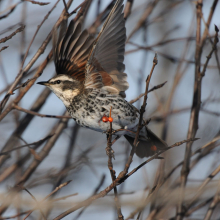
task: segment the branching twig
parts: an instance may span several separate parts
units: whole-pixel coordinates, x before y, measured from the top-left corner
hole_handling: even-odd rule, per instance
[[[54,220],[58,220],[81,208],[85,206],[89,205],[94,201],[105,196],[117,185],[121,184],[123,179],[123,177],[120,173],[115,180],[115,181],[102,191],[96,195],[93,196],[83,201],[78,203],[78,204],[64,212],[60,214],[60,215],[53,219]],[[168,148],[165,150],[168,150],[176,146],[178,146],[188,141],[194,141],[191,139],[189,140],[185,140],[180,142],[174,143],[176,144],[172,145]],[[155,158],[159,155],[165,151],[161,151],[163,152],[159,152],[152,157]],[[134,172],[135,171],[131,171],[130,174],[132,175]],[[148,162],[149,162],[153,159],[150,158]]]
[[[164,86],[167,82],[166,80],[164,83],[157,85],[150,89],[148,92],[149,93]],[[145,95],[145,93],[143,93],[136,98],[128,102],[131,104],[135,103],[137,101]]]
[[[36,204],[38,208],[38,202],[36,198],[34,197],[32,193],[30,193],[30,191],[24,187],[20,187],[19,185],[19,187],[27,192],[36,203]],[[38,209],[40,210],[42,217],[43,215],[44,220],[46,220],[46,218],[42,210],[41,209],[41,208]],[[27,216],[31,215],[29,214],[31,211],[27,214]],[[23,218],[26,219],[26,217]]]
[[[219,30],[217,26],[215,24],[215,32],[216,32],[213,45],[212,48],[212,49],[207,57],[206,61],[201,74],[201,77],[204,77],[205,75],[206,69],[208,65],[209,61],[210,60],[213,53],[216,49],[217,48],[216,46],[219,41],[218,36],[218,34]]]
[[[213,198],[212,196],[211,198],[209,198],[203,202],[194,207],[188,211],[185,215],[187,218],[189,216],[199,209],[205,206],[211,202]]]
[[[130,35],[128,36],[127,41],[128,42],[133,35],[145,24],[145,22],[149,16],[150,15],[157,4],[158,2],[158,0],[153,0],[155,1],[150,2],[147,6],[143,14],[135,27],[132,31]]]
[[[213,199],[212,198],[212,202],[211,202],[207,212],[205,216],[204,220],[210,220],[213,213],[217,205],[219,204],[220,200],[220,182],[218,185],[218,188],[216,193]]]
[[[98,185],[95,189],[92,196],[96,195],[97,193],[100,189],[103,184],[105,179],[105,175],[102,175],[102,176]],[[78,219],[82,214],[88,206],[87,206],[83,208],[76,217],[75,219]]]
[[[32,100],[38,93],[32,86],[41,75],[52,59],[52,51],[44,52],[51,38],[51,31],[41,43],[37,49],[33,47],[31,52],[25,43],[34,40],[26,29],[14,37],[27,22],[29,18],[26,6],[31,4],[46,5],[50,1],[32,0],[20,0],[16,5],[10,0],[1,5],[0,19],[6,18],[13,19],[14,25],[9,24],[1,31],[0,35],[6,37],[1,39],[0,43],[12,43],[7,51],[1,52],[0,63],[1,75],[3,79],[0,94],[2,100],[0,108],[1,134],[2,142],[0,157],[0,182],[5,185],[10,178],[10,185],[1,195],[0,219],[21,218],[30,216],[33,211],[43,209],[44,220],[59,209],[60,213],[55,219],[60,219],[77,210],[74,214],[76,220],[83,214],[90,214],[83,211],[100,198],[104,197],[108,200],[114,196],[118,219],[123,219],[121,207],[124,203],[132,208],[127,218],[146,219],[151,220],[173,216],[170,220],[181,220],[193,215],[203,213],[203,219],[208,220],[218,211],[216,207],[220,202],[219,190],[215,179],[220,172],[219,158],[220,134],[217,126],[205,117],[210,116],[214,121],[220,114],[216,107],[219,103],[219,99],[216,95],[213,82],[211,90],[204,89],[207,83],[202,80],[207,73],[210,68],[213,72],[220,71],[217,48],[218,38],[218,27],[215,28],[215,35],[209,31],[212,20],[213,15],[217,7],[218,0],[212,0],[210,12],[207,17],[206,11],[202,15],[202,9],[207,3],[200,0],[196,0],[197,10],[192,11],[192,15],[197,14],[197,26],[193,15],[187,32],[184,25],[185,37],[179,36],[175,38],[169,37],[171,33],[176,33],[180,25],[176,26],[170,19],[167,24],[165,15],[181,5],[183,1],[174,2],[157,6],[158,0],[153,0],[149,3],[130,0],[124,1],[124,15],[128,32],[132,33],[128,37],[126,54],[131,54],[130,58],[143,52],[144,56],[139,68],[127,63],[126,70],[130,76],[129,67],[136,81],[137,68],[144,73],[148,65],[142,65],[148,62],[147,53],[156,53],[165,59],[162,68],[164,73],[161,77],[169,78],[169,85],[163,88],[163,93],[154,93],[155,97],[152,103],[148,103],[148,93],[164,86],[165,82],[148,89],[150,77],[147,78],[145,93],[141,94],[141,85],[139,89],[139,96],[129,103],[133,103],[145,95],[141,110],[136,112],[140,115],[137,133],[133,128],[113,130],[111,122],[107,140],[108,166],[112,180],[109,185],[103,190],[105,175],[100,176],[96,169],[105,157],[99,154],[98,161],[92,151],[100,145],[101,140],[85,149],[86,145],[81,147],[80,137],[90,130],[78,132],[80,126],[75,124],[67,129],[63,138],[62,134],[70,117],[67,112],[65,116],[46,115],[38,113],[48,100],[51,91],[46,87],[39,95],[37,99]],[[95,12],[91,6],[93,0],[83,0],[71,13],[69,7],[73,0],[60,0],[62,13],[56,23],[57,29],[63,20],[67,21],[73,13],[79,12],[72,21],[79,24],[75,25],[73,31],[83,31],[85,25],[84,20],[87,15],[95,19],[88,22],[92,24],[88,30],[89,35],[88,42],[93,38],[115,4],[116,0],[111,0],[104,10],[100,11],[103,6],[103,0],[98,0]],[[147,125],[150,120],[156,125],[153,129],[162,130],[162,140],[172,141],[180,135],[184,135],[186,122],[189,125],[187,139],[172,146],[159,151],[149,158],[144,159],[136,165],[138,161],[134,155],[143,126]],[[89,184],[92,195],[83,201],[78,198],[69,198],[75,195],[67,189],[65,196],[56,198],[57,194],[63,186],[67,185],[66,178],[75,174],[86,165],[98,179],[98,186],[92,191],[93,186]],[[118,160],[114,163],[112,146],[120,137],[115,135],[130,132],[131,136],[135,137],[135,145],[130,152],[127,146],[124,151],[126,157],[124,162]],[[185,92],[191,84],[187,79],[188,86],[182,77],[187,74],[188,68],[196,65],[194,77],[194,96],[192,105],[184,104],[188,98]],[[129,190],[134,194],[138,192],[142,196],[124,200],[119,196],[129,194],[123,191],[124,183],[129,184],[132,175],[137,175],[137,171],[143,175],[137,179],[137,183],[145,181],[145,185],[142,189],[143,184],[131,185]],[[22,193],[17,184],[26,189],[28,193],[31,188],[37,187],[44,192],[45,183],[52,188],[40,200],[29,193],[34,200],[38,200],[36,206],[26,194]],[[21,69],[17,73],[12,68],[17,68],[7,57],[12,50],[14,38],[19,38],[20,46],[13,55],[17,54],[21,61],[26,62],[20,65]],[[204,166],[204,162],[209,165],[206,178],[193,180],[188,178],[188,173],[194,171],[199,165]],[[186,142],[187,148],[184,159],[176,156],[177,149],[170,152],[167,150]],[[46,167],[48,155],[54,160],[54,156],[59,156],[59,162],[55,170],[52,164]],[[160,25],[160,36],[152,36],[156,29],[152,28],[153,32],[146,31],[148,26]],[[36,142],[32,141],[33,132],[50,136]],[[198,126],[200,126],[199,135],[203,138],[193,146],[197,149],[191,152],[192,141],[196,140]],[[11,204],[16,215],[7,217],[4,213]],[[59,155],[50,152],[56,144],[61,144]],[[150,106],[148,110],[149,120],[143,120],[146,103]],[[58,118],[42,124],[38,117]],[[124,163],[122,171],[116,177],[117,164]],[[38,31],[35,21],[30,20],[32,30]],[[125,51],[119,50],[118,67]],[[189,115],[191,109],[190,121],[185,120],[183,125],[179,123]],[[87,143],[94,140],[86,133],[85,138]],[[14,19],[18,9],[21,16],[18,20]],[[24,212],[23,208],[27,207],[32,204],[31,210]],[[81,48],[76,54],[83,59]],[[51,7],[47,12],[42,24],[51,11]],[[217,63],[210,64],[214,55]],[[201,95],[203,91],[207,98],[202,100]],[[213,157],[212,163],[207,163],[207,159]],[[24,52],[31,56],[23,59]],[[111,72],[111,77],[116,79],[115,72]],[[208,49],[207,58],[202,53]],[[24,100],[28,108],[22,108]],[[80,48],[80,37],[76,47]],[[86,50],[87,40],[82,48]],[[197,44],[194,52],[191,46]],[[0,47],[0,52],[8,47]],[[154,164],[146,164],[155,159]],[[157,78],[163,82],[168,79]],[[24,4],[20,11],[19,4]],[[73,184],[78,184],[78,177]],[[101,206],[106,205],[101,199]],[[110,41],[106,45],[115,44]],[[191,180],[195,186],[191,188]],[[134,29],[129,29],[132,23]],[[103,77],[103,83],[108,82]],[[135,166],[131,167],[133,159]],[[43,126],[42,132],[38,127]],[[131,8],[134,1],[135,8]],[[100,205],[93,208],[100,209]],[[42,53],[44,58],[39,59]],[[179,171],[182,165],[181,176]],[[48,9],[44,7],[41,12]],[[196,38],[193,34],[197,31]],[[202,123],[198,120],[201,116]],[[207,95],[207,91],[212,93]],[[176,105],[181,103],[181,107]],[[204,32],[200,33],[203,28]]]
[[[110,128],[108,132],[107,139],[107,145],[106,152],[108,156],[108,167],[111,175],[112,181],[113,182],[114,182],[116,178],[115,174],[115,170],[113,169],[112,156],[114,159],[114,153],[112,149],[112,122],[109,122],[110,126]],[[117,188],[116,186],[114,187],[115,203],[117,211],[118,217],[119,220],[123,220],[124,218],[121,211],[121,207],[119,202],[118,191],[117,193]],[[111,119],[111,114],[112,108],[111,106],[109,116]]]
[[[26,72],[32,67],[35,62],[44,51],[47,45],[48,44],[52,34],[52,30],[49,34],[46,39],[31,60],[26,66],[22,71],[22,69],[29,50],[40,28],[53,10],[54,10],[59,1],[60,0],[57,0],[57,1],[52,8],[47,14],[37,29],[27,50],[25,56],[24,54],[23,62],[22,62],[20,70],[15,80],[9,89],[7,93],[3,99],[0,104],[0,120],[8,114],[11,110],[12,109],[11,106],[6,109],[8,110],[5,110],[4,115],[2,112],[9,98],[13,93],[13,91],[16,86],[19,82],[25,73]],[[69,0],[70,4],[69,5],[71,4],[72,0]],[[56,23],[62,22],[58,20],[58,22]],[[63,16],[62,14],[61,19]],[[52,56],[52,51],[51,54]]]
[[[124,177],[128,172],[128,170],[132,161],[135,151],[136,153],[136,148],[138,144],[139,133],[143,127],[142,123],[143,119],[143,114],[144,114],[147,102],[148,89],[152,74],[153,74],[154,69],[158,62],[157,58],[157,54],[155,54],[155,56],[153,60],[153,65],[150,74],[147,78],[146,83],[145,95],[144,98],[143,103],[140,110],[140,114],[138,127],[136,133],[136,134],[133,145],[134,146],[131,151],[130,155],[124,169],[119,175],[122,177]]]
[[[202,75],[200,70],[201,64],[201,56],[202,50],[206,36],[207,36],[208,31],[206,28],[204,32],[201,40],[201,24],[202,6],[203,2],[202,0],[198,0],[197,3],[197,21],[196,42],[195,64],[195,70],[194,91],[193,103],[192,105],[191,114],[187,138],[194,138],[197,132],[198,128],[199,113],[200,109],[201,101],[201,94],[202,78],[205,72],[206,67],[208,63],[209,59],[208,58],[206,63],[207,63],[204,67],[204,71]],[[184,199],[184,191],[187,180],[188,175],[190,170],[190,166],[191,150],[192,143],[187,143],[186,148],[185,154],[184,161],[181,172],[181,195],[178,206],[177,213],[177,220],[179,220],[183,219],[184,215],[183,210],[183,205],[182,203]],[[218,41],[218,37],[216,35],[215,40],[216,45]],[[214,12],[212,11],[209,13],[211,14]],[[216,32],[218,32],[218,29],[216,29]],[[211,55],[214,50],[214,48],[211,53]],[[208,25],[210,22],[209,20]]]
[[[1,48],[0,51],[0,52],[8,48],[10,46],[5,46]]]
[[[13,33],[8,36],[1,39],[0,38],[0,43],[3,43],[7,41],[17,34],[18,33],[23,31],[25,27],[26,26],[22,25],[17,29],[13,32]]]
[[[36,80],[37,78],[38,77],[33,77],[35,78],[29,79],[25,82],[21,84],[22,85],[15,87],[17,88],[14,88],[13,92],[19,89],[28,85],[28,83],[32,81],[32,80]]]
[[[16,218],[17,217],[21,217],[19,216],[27,214],[30,210],[27,211],[23,212],[22,212],[18,214],[11,216],[5,217],[1,217],[1,220],[12,219]]]
[[[31,0],[23,0],[25,1],[33,3],[31,4],[36,4],[42,6],[50,4],[50,2],[42,2]]]
[[[30,110],[25,109],[19,106],[14,104],[13,107],[18,110],[24,112],[28,114],[30,114],[41,117],[54,118],[60,119],[61,118],[67,118],[69,119],[73,117],[66,115],[68,116],[63,116],[49,115],[42,114],[35,112],[34,112]]]
[[[66,126],[68,119],[61,119],[60,123],[54,126],[55,127],[51,130],[50,135],[54,134],[43,148],[39,154],[38,154],[41,159],[42,160],[37,160],[35,158],[32,162],[20,178],[18,182],[17,181],[16,185],[24,186],[22,185],[26,182],[43,160],[48,154],[54,145],[54,144]],[[2,214],[7,208],[7,207],[8,206],[3,203],[0,209],[0,213]],[[67,114],[66,112],[65,114]]]
[[[138,170],[146,164],[153,160],[158,158],[159,155],[168,150],[177,146],[179,146],[183,144],[188,142],[192,142],[198,140],[197,138],[193,139],[190,139],[184,140],[180,142],[177,142],[169,147],[157,153],[147,160],[139,165],[139,166],[134,169],[130,172],[123,178],[122,177],[119,183],[123,182],[124,181],[129,177],[132,175]]]
[[[41,201],[41,203],[43,202],[52,195],[62,188],[68,185],[71,181],[72,180],[68,181],[59,185],[58,188],[57,186],[55,190],[54,190]],[[26,190],[36,202],[37,203],[39,203],[33,195],[25,188],[24,187],[25,192]],[[29,211],[28,214],[23,218],[25,219],[29,216],[30,216],[31,213],[35,210],[36,210],[36,208],[34,209]],[[45,216],[41,210],[40,208],[41,213],[42,212],[42,216],[43,216],[45,220],[46,218]]]
[[[67,198],[78,195],[78,193],[73,193],[75,194],[70,194],[70,195],[57,198],[52,200],[54,202],[67,199]]]
[[[187,210],[194,204],[194,203],[204,191],[204,187],[220,172],[220,165],[206,178],[198,189],[195,193],[195,194],[191,200],[190,200],[188,204],[187,202],[187,207],[184,208]]]
[[[18,4],[14,4],[14,5],[10,7],[10,11],[4,15],[0,16],[0,20],[8,17],[15,9],[21,2],[16,3]]]
[[[11,153],[13,151],[20,149],[24,147],[31,147],[29,146],[38,144],[40,145],[41,144],[53,136],[54,135],[50,135],[38,141],[28,144],[22,145],[18,147],[13,148],[13,149],[8,151],[4,151],[0,153],[0,157],[2,155],[5,155]]]

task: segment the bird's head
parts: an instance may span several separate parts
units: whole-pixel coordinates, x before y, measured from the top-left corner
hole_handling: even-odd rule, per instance
[[[70,76],[66,75],[58,75],[54,77],[47,81],[38,82],[37,84],[43,85],[46,86],[54,92],[57,97],[61,99],[66,106],[70,106],[69,105],[74,97],[80,94],[82,91],[83,86],[81,82],[77,80]]]

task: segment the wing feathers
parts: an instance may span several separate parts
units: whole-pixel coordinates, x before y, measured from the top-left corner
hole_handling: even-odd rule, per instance
[[[88,33],[86,30],[82,32],[81,29],[81,23],[79,22],[75,23],[72,19],[66,31],[66,26],[64,23],[60,29],[59,39],[57,41],[57,35],[55,32],[53,38],[53,44],[54,58],[56,69],[57,74],[65,74],[70,75],[81,81],[85,81],[85,66],[87,62],[90,50],[91,51],[94,40]]]
[[[125,45],[126,37],[126,33],[124,17],[122,12],[123,8],[123,0],[118,0],[115,4],[112,10],[106,20],[94,44],[93,49],[89,57],[89,60],[87,64],[85,86],[87,89],[87,86],[92,87],[90,80],[95,80],[93,88],[99,88],[105,86],[109,86],[104,88],[109,89],[110,86],[114,92],[114,94],[116,90],[118,94],[124,94],[124,90],[128,89],[128,84],[126,80],[126,76],[127,76],[124,72],[125,67],[123,63],[124,59]],[[91,77],[92,74],[97,75],[97,71],[102,71],[101,77]],[[109,76],[110,76],[112,80],[109,80]],[[100,80],[99,82],[96,80]]]
[[[124,72],[125,67],[123,63],[124,59],[126,32],[123,12],[123,0],[117,0],[114,6],[106,20],[98,36],[95,41],[88,33],[87,30],[82,31],[80,22],[75,23],[72,19],[67,29],[67,21],[61,23],[59,37],[57,37],[56,31],[54,31],[53,42],[53,46],[54,58],[57,74],[65,74],[70,75],[81,81],[84,81],[84,85],[86,89],[91,88],[106,89],[111,93],[118,94],[125,96],[124,91],[128,88],[128,84],[126,80],[127,75]]]

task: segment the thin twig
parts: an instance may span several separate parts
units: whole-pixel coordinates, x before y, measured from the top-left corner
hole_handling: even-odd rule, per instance
[[[90,27],[89,26],[88,32],[92,35],[96,34],[97,29],[103,21],[104,21],[111,10],[114,4],[114,1],[111,1],[103,11],[98,15],[96,19]]]
[[[147,77],[146,84],[145,94],[142,106],[141,105],[139,120],[138,128],[137,129],[136,134],[133,145],[134,146],[131,151],[130,155],[124,169],[119,175],[122,177],[124,177],[128,172],[128,170],[132,162],[135,151],[136,153],[136,148],[138,144],[139,133],[143,127],[142,123],[143,119],[143,114],[144,114],[147,102],[148,89],[152,74],[153,74],[154,69],[158,62],[157,58],[157,54],[155,54],[153,61],[153,63],[151,71],[149,76]]]
[[[44,201],[52,195],[62,188],[68,185],[72,180],[70,180],[66,182],[61,184],[57,187],[49,194],[41,201]]]
[[[19,216],[27,214],[30,210],[23,212],[21,212],[18,214],[11,216],[5,217],[1,217],[0,219],[3,220],[12,219],[17,217],[21,217]]]
[[[50,4],[50,2],[42,2],[31,0],[23,0],[26,1],[33,3],[31,4],[36,4],[42,6]]]
[[[134,29],[132,31],[130,35],[128,36],[127,41],[128,42],[133,35],[145,24],[145,22],[152,12],[155,7],[159,1],[157,0],[155,0],[147,4],[147,6],[144,12],[138,22]]]
[[[68,185],[71,181],[72,180],[68,181],[59,185],[59,186],[54,189],[56,190],[54,190],[44,198],[41,202],[42,203],[43,202],[52,195],[62,188]],[[31,210],[29,210],[28,214],[23,218],[25,219],[29,216],[30,216],[31,213],[35,210],[37,209],[35,208]],[[26,190],[32,197],[37,203],[41,203],[40,202],[37,202],[36,198],[31,194],[30,193],[25,187],[24,190]],[[44,215],[43,216],[46,220],[46,217]]]
[[[203,2],[202,0],[198,0],[196,5],[197,9],[197,21],[196,38],[196,42],[195,63],[195,75],[194,86],[194,90],[193,105],[192,103],[190,122],[188,130],[187,138],[194,138],[196,134],[198,127],[198,120],[200,107],[201,99],[201,82],[199,82],[200,76],[200,68],[201,56],[200,52],[201,40],[201,22],[202,6]],[[177,212],[176,214],[177,220],[182,220],[184,216],[183,209],[184,209],[183,204],[185,187],[187,180],[188,175],[190,170],[189,169],[190,165],[191,151],[192,142],[188,142],[186,145],[184,160],[184,162],[181,171],[181,185],[180,198],[178,203]]]
[[[213,195],[211,198],[209,198],[203,202],[194,207],[188,211],[187,212],[185,215],[187,218],[189,216],[199,209],[205,206],[210,203],[213,199]]]
[[[20,178],[16,185],[23,186],[23,185],[30,177],[36,169],[41,163],[46,156],[47,156],[54,145],[56,141],[62,132],[66,127],[68,120],[69,119],[60,119],[60,122],[56,124],[52,130],[51,129],[50,135],[54,134],[45,145],[42,150],[38,154],[41,159],[42,160],[38,160],[34,159],[28,167]],[[1,215],[7,208],[7,205],[3,203],[2,202],[2,206],[0,207],[0,211]],[[67,113],[66,111],[65,116]],[[11,196],[10,194],[9,197]]]
[[[27,114],[20,120],[19,124],[14,131],[11,136],[2,148],[1,151],[1,152],[11,150],[16,145],[18,140],[17,137],[20,137],[30,123],[34,117],[33,115]],[[30,110],[33,111],[38,111],[41,109],[49,95],[51,93],[49,89],[48,91],[48,88],[45,88],[40,94],[38,98],[36,99],[34,103],[31,107]],[[8,155],[6,155],[0,157],[0,165],[1,167],[8,158],[9,158]],[[22,162],[25,161],[24,159]]]
[[[0,52],[8,48],[10,46],[5,46],[1,48],[0,51]]]
[[[8,36],[4,37],[5,38],[0,39],[0,44],[5,42],[12,38],[14,36],[18,33],[23,31],[25,27],[26,26],[22,25],[17,29],[16,29],[13,33]]]
[[[216,46],[219,41],[218,36],[218,34],[219,30],[217,26],[215,24],[215,32],[216,32],[213,45],[212,48],[212,49],[207,57],[205,64],[201,73],[201,77],[204,77],[205,75],[206,69],[208,65],[209,61],[211,58],[214,51],[216,50],[217,46]]]
[[[8,151],[4,151],[0,153],[0,157],[2,155],[5,155],[11,153],[13,151],[26,147],[30,147],[32,145],[41,144],[53,136],[54,135],[50,135],[38,141],[28,144],[22,145],[18,147],[16,147]]]
[[[64,6],[67,14],[70,14],[68,12],[68,8],[65,0],[63,0]]]
[[[27,188],[19,186],[19,187],[27,192],[36,203],[37,207],[39,207],[39,209],[41,213],[42,217],[43,215],[44,220],[46,220],[46,218],[43,212],[39,206],[38,205],[38,201],[37,200],[33,195]],[[31,215],[29,214],[31,211],[27,214],[27,216]],[[23,218],[26,219],[26,217]]]
[[[166,80],[164,83],[157,85],[150,89],[148,92],[149,93],[164,86],[167,82]],[[131,104],[135,103],[137,101],[145,95],[145,93],[143,93],[136,98],[128,102]]]
[[[113,183],[112,183],[106,188],[102,191],[98,193],[98,194],[91,197],[83,201],[78,203],[78,204],[62,213],[58,216],[53,219],[54,220],[58,220],[81,208],[89,205],[94,201],[107,195],[116,185],[120,185],[123,181],[122,182],[123,175],[122,177],[121,172],[117,177]],[[188,141],[194,141],[191,138],[190,140],[186,140],[179,142],[176,143],[172,145],[166,149],[164,150],[168,150],[176,146],[178,146]],[[154,155],[153,158],[154,159],[164,152],[165,151],[161,151]],[[135,171],[130,171],[132,172],[128,173],[132,175],[134,172]],[[148,162],[149,162],[153,159],[150,158]]]
[[[212,198],[212,202],[211,202],[207,212],[205,216],[204,220],[210,220],[213,213],[216,207],[220,201],[220,180],[218,186],[217,191],[213,199]]]
[[[19,2],[18,3],[13,5],[14,6],[11,6],[9,10],[11,10],[9,12],[4,15],[0,16],[0,20],[8,17],[15,9],[20,3],[23,3],[21,1]]]
[[[22,112],[24,112],[28,114],[30,114],[41,117],[54,118],[60,119],[63,118],[67,118],[69,119],[73,117],[66,115],[68,116],[63,116],[49,115],[42,114],[35,112],[34,112],[30,110],[25,109],[19,106],[14,104],[13,107],[18,110]]]
[[[111,175],[112,181],[113,182],[114,182],[116,178],[115,174],[115,170],[113,169],[112,156],[114,159],[114,154],[112,148],[112,122],[109,122],[110,126],[110,128],[107,135],[107,145],[106,152],[108,156],[108,167]],[[121,206],[119,200],[117,189],[116,185],[114,188],[114,192],[115,198],[114,198],[117,211],[118,217],[119,220],[123,220],[124,219],[123,215],[121,211]],[[111,117],[112,106],[110,109],[109,117]]]
[[[38,77],[34,77],[30,79],[29,79],[25,82],[21,84],[22,85],[15,87],[17,88],[14,88],[13,92],[17,90],[18,89],[19,89],[28,85],[28,83],[32,81],[32,80],[36,80],[37,78]]]
[[[54,199],[51,200],[54,202],[67,199],[67,198],[78,195],[78,193],[73,193],[75,194],[69,194],[71,195],[61,197]]]
[[[19,71],[15,80],[12,84],[7,93],[3,99],[0,104],[0,112],[1,116],[0,118],[5,117],[5,116],[11,109],[9,110],[8,108],[5,113],[6,114],[1,114],[9,98],[13,93],[13,91],[16,86],[19,82],[25,73],[26,72],[29,70],[39,57],[44,51],[47,45],[48,44],[52,34],[52,30],[49,34],[46,39],[31,60],[26,66],[23,70],[23,67],[24,63],[28,54],[28,52],[38,32],[40,28],[51,13],[55,8],[59,1],[60,0],[57,0],[57,1],[52,8],[47,14],[44,18],[40,25],[38,27],[33,37],[25,54]],[[69,0],[71,1],[73,0]]]
[[[192,142],[198,140],[197,138],[193,138],[195,139],[190,139],[184,140],[180,142],[177,142],[169,147],[168,147],[165,149],[155,154],[150,158],[144,162],[142,163],[134,169],[127,174],[123,179],[122,177],[119,183],[123,182],[124,181],[129,177],[132,175],[142,167],[146,164],[155,159],[158,159],[158,156],[164,152],[168,150],[177,146],[179,146],[183,144],[188,142]]]
[[[203,192],[204,187],[220,172],[220,165],[206,178],[198,189],[193,197],[189,202],[188,204],[187,202],[187,208],[185,209],[189,209],[194,203]]]
[[[103,184],[105,179],[105,175],[102,175],[102,176],[98,185],[95,189],[92,195],[93,196],[97,194],[97,193],[100,189]],[[82,214],[88,206],[87,206],[83,208],[75,218],[76,219],[78,219]]]
[[[183,144],[188,142],[189,141],[194,141],[198,139],[191,140],[191,139],[189,140],[184,140],[180,142],[178,142],[165,149],[164,150],[157,153],[147,160],[134,169],[122,179],[118,182],[120,183],[124,181],[132,175],[138,170],[146,164],[150,162],[153,159],[157,159],[159,155],[170,149],[174,147],[179,146]],[[165,180],[163,182],[162,180],[159,184],[154,186],[150,191],[148,195],[143,204],[131,213],[126,219],[126,220],[131,219],[135,218],[134,217],[137,213],[142,211],[146,204],[148,204],[153,195],[153,193],[157,190],[155,189],[160,189],[163,184],[164,184]],[[150,216],[153,216],[155,213],[154,212],[155,208],[151,213]]]
[[[133,0],[128,0],[126,3],[124,10],[124,19],[126,20],[128,18],[131,13],[132,8],[133,4]]]

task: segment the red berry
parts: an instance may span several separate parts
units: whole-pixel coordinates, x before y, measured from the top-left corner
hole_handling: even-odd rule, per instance
[[[107,116],[103,116],[102,119],[103,122],[105,123],[109,121],[109,118]]]
[[[152,152],[153,151],[157,151],[157,147],[154,145],[152,146],[151,147]]]
[[[111,117],[109,117],[108,120],[109,122],[113,122],[113,118]]]

